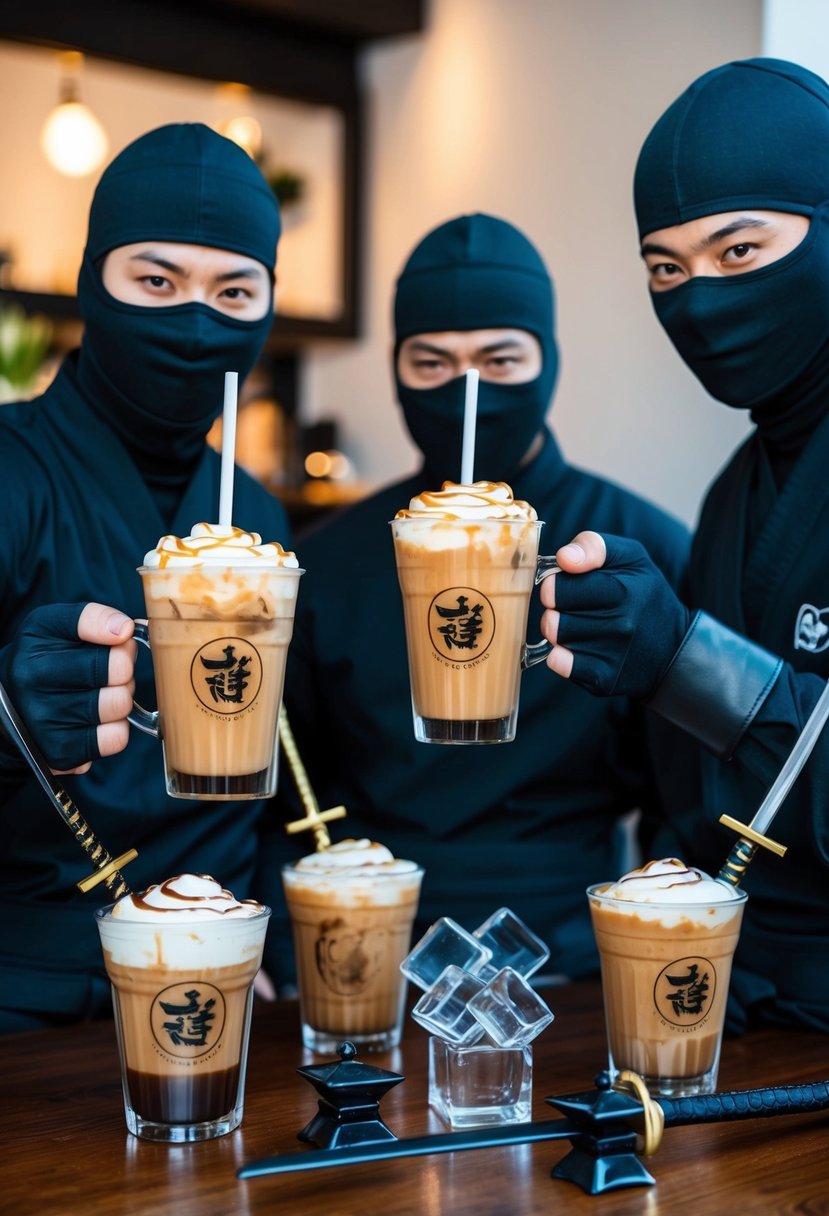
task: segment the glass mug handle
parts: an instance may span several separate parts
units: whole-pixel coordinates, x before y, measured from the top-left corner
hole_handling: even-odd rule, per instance
[[[543,640],[533,644],[525,643],[522,650],[521,663],[521,669],[525,670],[545,660],[553,648],[553,644],[546,640]],[[539,555],[537,559],[537,565],[534,583],[537,586],[550,575],[554,573],[558,568],[555,556],[545,556]]]
[[[159,716],[158,711],[148,711],[133,699],[133,709],[127,716],[128,722],[144,733],[149,735],[156,739],[160,739]],[[143,619],[135,619],[133,638],[138,642],[150,649],[148,630],[148,621]]]

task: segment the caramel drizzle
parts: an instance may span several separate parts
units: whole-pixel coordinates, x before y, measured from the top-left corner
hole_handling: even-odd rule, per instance
[[[226,536],[214,535],[207,524],[200,524],[196,526],[208,528],[208,535],[201,537],[180,538],[172,535],[164,536],[155,550],[159,556],[159,569],[165,569],[174,558],[185,557],[198,561],[200,554],[225,550],[241,550],[246,556],[255,555],[267,560],[273,555],[256,552],[262,547],[262,538],[258,533],[245,531],[234,526],[230,535]],[[291,551],[285,550],[280,542],[271,542],[268,546],[274,548],[278,558],[296,555]]]
[[[147,901],[144,897],[157,890],[172,902],[190,906],[185,910],[206,912],[221,916],[244,906],[262,907],[257,901],[250,899],[239,901],[227,889],[222,889],[220,893],[212,895],[189,895],[178,890],[173,885],[183,876],[179,875],[152,886],[142,893],[132,893],[129,898],[136,909],[154,913],[177,915],[183,909],[179,907],[162,907]],[[224,901],[228,906],[224,908],[209,906],[209,902]],[[215,882],[212,876],[202,874],[195,876],[206,881]]]
[[[424,514],[440,513],[449,519],[470,519],[464,512],[477,506],[485,507],[490,513],[487,518],[501,519],[526,518],[532,522],[533,512],[528,503],[521,500],[515,500],[512,489],[507,483],[482,481],[467,486],[445,480],[440,491],[424,491],[415,496],[423,506],[399,510],[394,518],[417,518]],[[470,501],[455,504],[455,509],[459,514],[453,512],[451,500],[462,497]]]

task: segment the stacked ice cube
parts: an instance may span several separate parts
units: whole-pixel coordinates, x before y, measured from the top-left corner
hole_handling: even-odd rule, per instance
[[[425,991],[412,1010],[413,1018],[432,1034],[455,1046],[471,1046],[487,1036],[492,1045],[507,1048],[527,1046],[553,1019],[554,1015],[527,980],[549,959],[549,949],[509,908],[501,908],[470,934],[449,917],[437,920],[400,965],[404,976]]]

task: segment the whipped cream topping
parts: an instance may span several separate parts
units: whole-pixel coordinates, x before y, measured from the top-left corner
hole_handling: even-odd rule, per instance
[[[190,536],[182,538],[171,535],[161,537],[156,547],[145,555],[143,565],[149,568],[260,565],[297,569],[299,565],[295,553],[284,550],[280,542],[264,543],[257,532],[247,532],[237,527],[215,524],[199,523],[193,526]]]
[[[412,498],[408,508],[397,512],[396,519],[430,517],[451,520],[510,520],[537,521],[537,513],[530,504],[522,500],[515,500],[510,486],[502,482],[480,481],[467,485],[445,481],[440,491],[425,491]]]
[[[229,919],[249,918],[263,912],[264,906],[253,900],[239,901],[210,876],[185,873],[149,887],[145,892],[128,894],[113,905],[110,916],[114,918],[136,922],[165,923],[179,921],[191,922],[213,920],[219,917]]]
[[[388,848],[381,844],[363,838],[359,839],[347,839],[333,844],[324,850],[305,856],[296,863],[296,871],[311,875],[323,875],[328,878],[363,876],[370,877],[414,873],[420,869],[414,861],[396,859]]]
[[[602,896],[631,903],[678,904],[707,904],[739,899],[740,895],[734,887],[727,883],[713,878],[696,867],[687,866],[678,858],[667,858],[649,862],[640,868],[632,870],[600,892]]]

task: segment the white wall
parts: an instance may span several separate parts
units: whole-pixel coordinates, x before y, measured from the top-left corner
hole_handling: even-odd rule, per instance
[[[763,55],[795,61],[829,80],[829,4],[824,0],[763,0]]]
[[[394,403],[389,372],[390,304],[393,282],[412,245],[433,226],[463,211],[486,210],[510,219],[535,241],[550,266],[557,288],[562,369],[552,420],[568,459],[629,485],[691,522],[704,489],[746,430],[746,417],[710,400],[677,357],[652,314],[638,252],[631,200],[632,171],[640,145],[658,115],[694,77],[723,61],[760,54],[763,0],[431,0],[426,35],[375,45],[365,53],[363,67],[369,108],[366,192],[364,337],[357,343],[314,346],[306,361],[304,419],[341,417],[344,446],[365,478],[379,485],[416,468],[417,458]]]

